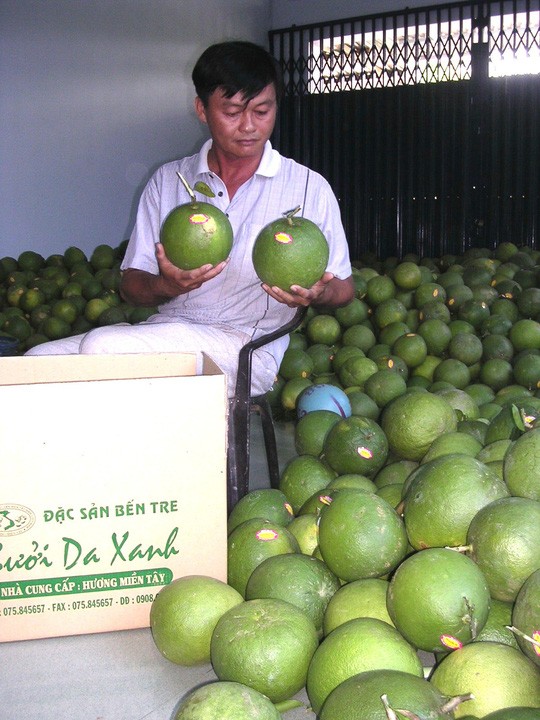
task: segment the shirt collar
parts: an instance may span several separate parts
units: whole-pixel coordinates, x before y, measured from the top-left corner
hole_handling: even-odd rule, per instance
[[[272,148],[270,141],[266,141],[260,164],[255,174],[268,177],[272,177],[276,175],[280,167],[280,156],[278,152]],[[208,165],[208,154],[212,144],[212,140],[208,139],[203,145],[200,151],[196,171],[197,175],[200,175],[211,172]]]

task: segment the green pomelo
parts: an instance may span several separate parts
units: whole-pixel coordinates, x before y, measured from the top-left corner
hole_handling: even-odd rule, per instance
[[[191,270],[207,264],[215,265],[228,258],[233,242],[233,233],[231,225],[226,215],[218,208],[206,202],[195,201],[178,206],[172,210],[164,220],[160,234],[160,239],[169,260],[178,267],[185,270]]]
[[[288,292],[293,284],[305,288],[311,288],[322,276],[327,266],[329,255],[328,243],[318,226],[308,218],[288,216],[271,222],[262,229],[255,240],[252,256],[254,268],[258,276],[263,282],[271,287],[276,286]]]
[[[387,609],[386,600],[389,582],[381,578],[366,578],[347,583],[341,586],[328,603],[324,616],[323,624],[324,636],[328,635],[339,626],[350,620],[361,617],[372,617],[393,625]]]
[[[388,455],[388,443],[385,435],[378,423],[370,418],[352,415],[339,421],[329,431],[324,441],[323,450],[325,461],[334,471],[340,475],[353,473],[365,475],[369,477],[373,476],[384,464]]]
[[[422,720],[449,720],[454,716],[443,709],[447,700],[431,683],[408,672],[380,669],[360,673],[346,680],[333,690],[325,702],[320,715],[320,720],[385,720],[389,717],[381,698],[386,696],[388,704],[394,711],[399,708],[407,711]],[[401,717],[401,713],[397,710],[397,717]]]
[[[469,714],[482,718],[493,712],[504,708],[524,706],[538,709],[540,705],[540,670],[524,655],[514,648],[504,644],[492,642],[479,642],[469,644],[457,651],[447,655],[436,668],[430,680],[443,694],[450,696],[460,695],[469,693],[473,695],[472,699],[461,704],[455,711],[456,718],[463,718]]]
[[[278,523],[283,526],[287,526],[292,521],[294,514],[292,509],[287,500],[285,494],[276,488],[260,488],[251,491],[240,499],[234,507],[229,515],[227,523],[227,530],[229,535],[241,523],[254,518],[260,518]]]
[[[416,470],[408,488],[405,498],[404,519],[409,541],[417,551],[429,547],[459,546],[466,543],[469,526],[477,512],[482,508],[497,499],[506,497],[510,494],[505,484],[492,469],[475,458],[463,453],[453,453],[437,457],[423,464]]]
[[[519,649],[516,638],[509,628],[512,624],[512,611],[513,607],[512,603],[500,601],[492,598],[490,600],[490,607],[486,623],[473,642],[498,642]]]
[[[210,643],[212,634],[219,619],[227,610],[243,602],[243,598],[236,590],[218,579],[199,575],[179,577],[161,589],[153,601],[150,612],[150,625],[154,642],[161,654],[171,662],[184,666],[191,666],[210,662]]]
[[[335,628],[321,643],[314,654],[308,671],[306,688],[313,710],[318,713],[331,692],[343,682],[361,672],[380,669],[391,669],[406,672],[419,677],[423,675],[422,664],[414,649],[395,628],[383,621],[373,618],[364,617],[350,620]]]
[[[199,687],[192,691],[182,703],[173,720],[214,720],[218,717],[222,720],[280,720],[281,716],[274,704],[265,696],[247,685],[240,683],[225,681],[217,681]]]
[[[467,535],[468,553],[484,574],[493,598],[506,602],[514,602],[523,584],[532,573],[540,569],[540,501],[519,497],[505,497],[490,503],[477,512],[470,524]]]
[[[363,490],[344,489],[333,494],[331,503],[324,506],[321,511],[319,525],[319,546],[322,557],[330,569],[340,578],[349,582],[364,578],[381,577],[396,568],[407,553],[407,537],[403,522],[392,506],[382,498],[373,493]]]
[[[524,433],[511,444],[504,457],[504,479],[507,484],[512,495],[540,501],[540,428],[535,428]]]
[[[247,583],[251,574],[256,567],[268,557],[280,554],[301,552],[296,539],[284,526],[274,522],[257,517],[243,522],[232,530],[228,537],[227,545],[228,577],[227,583],[244,596]]]
[[[281,599],[295,605],[308,614],[315,626],[319,635],[323,635],[323,620],[326,608],[330,600],[340,587],[340,581],[330,570],[322,560],[299,553],[290,553],[283,555],[269,557],[256,567],[249,579],[246,588],[246,600],[261,598]]]
[[[523,653],[529,657],[536,665],[540,666],[540,569],[532,573],[527,579],[521,588],[514,603],[512,614],[512,625],[517,631],[517,642]]]
[[[397,398],[385,408],[381,420],[381,426],[387,437],[390,449],[399,459],[414,460],[421,460],[436,437],[446,432],[457,430],[457,420],[455,411],[450,404],[442,397],[430,393],[404,394]]]
[[[538,720],[539,716],[538,708],[524,707],[507,707],[484,716],[484,720]]]
[[[395,626],[406,640],[416,647],[429,652],[443,652],[449,649],[456,649],[472,641],[487,622],[490,598],[488,587],[481,571],[475,563],[466,556],[447,548],[437,547],[416,552],[403,561],[393,575],[388,589],[387,606],[389,614]]]
[[[317,631],[308,614],[293,604],[279,599],[262,598],[246,601],[226,612],[218,622],[211,639],[211,660],[214,671],[219,679],[247,684],[265,695],[275,703],[289,699],[304,687],[310,663],[318,645]]]

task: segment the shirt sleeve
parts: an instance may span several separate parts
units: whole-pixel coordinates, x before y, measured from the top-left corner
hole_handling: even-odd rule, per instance
[[[306,206],[303,215],[317,224],[325,236],[329,246],[329,260],[326,269],[340,279],[345,279],[351,275],[352,271],[348,244],[341,218],[341,211],[336,197],[331,187],[326,179],[314,171],[310,171],[309,183],[311,184],[306,193]]]
[[[160,196],[159,187],[160,169],[151,178],[143,191],[139,202],[135,224],[129,240],[124,258],[121,265],[121,271],[130,268],[142,270],[158,275],[159,269],[155,254],[155,245],[159,240],[159,232],[161,224],[160,211]]]

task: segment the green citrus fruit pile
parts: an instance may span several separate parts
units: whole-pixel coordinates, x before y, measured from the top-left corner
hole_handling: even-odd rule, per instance
[[[7,256],[0,259],[0,333],[16,339],[15,354],[22,354],[27,350],[48,340],[55,340],[86,332],[96,327],[122,322],[134,324],[145,320],[158,310],[153,307],[136,307],[124,301],[118,292],[120,284],[120,265],[125,252],[126,241],[115,247],[105,244],[98,245],[88,255],[78,247],[72,246],[67,248],[64,253],[52,255],[46,258],[34,251],[24,251],[16,258]]]
[[[523,720],[540,717],[540,299],[540,252],[506,243],[502,248],[470,250],[459,256],[358,261],[354,269],[355,299],[345,307],[323,312],[309,311],[302,328],[291,335],[289,348],[270,398],[277,419],[291,421],[296,453],[283,464],[278,488],[252,490],[233,508],[228,519],[227,582],[198,575],[176,579],[157,594],[148,618],[154,642],[163,659],[184,666],[207,664],[210,681],[184,698],[177,708],[176,720],[204,720],[215,717],[277,719],[281,706],[301,696],[321,720],[385,720],[389,718]],[[77,247],[46,259],[31,250],[0,261],[0,330],[16,338],[22,351],[33,344],[111,322],[141,319],[118,297],[119,265],[123,250],[101,245],[87,258]],[[352,415],[344,418],[322,406],[297,419],[296,404],[304,389],[316,383],[333,384],[348,395]],[[309,286],[317,280],[285,280]],[[299,237],[311,236],[302,223]]]
[[[300,550],[324,562],[342,584],[328,602],[323,621],[323,636],[308,671],[307,691],[312,707],[324,720],[359,716],[382,720],[401,712],[436,718],[480,717],[521,708],[540,713],[540,306],[534,301],[538,293],[526,292],[534,281],[540,286],[540,252],[509,246],[504,252],[477,250],[434,260],[414,257],[357,263],[353,273],[357,295],[349,305],[333,311],[309,311],[302,327],[290,336],[290,351],[271,397],[276,418],[295,422],[295,456],[285,465],[280,486],[296,514],[290,525],[301,522],[309,539]],[[372,647],[368,667],[363,666],[357,638],[357,621],[384,622],[421,658],[432,657],[421,680],[387,659],[378,667],[378,655]],[[351,404],[352,416],[331,418],[331,410],[314,407],[298,421],[293,412],[303,389],[317,383],[332,384],[346,392]],[[392,648],[393,662],[400,656],[393,645],[373,631],[377,651]],[[505,280],[515,278],[510,296]],[[327,471],[335,476],[325,483]]]
[[[540,717],[540,306],[530,288],[531,279],[540,278],[540,252],[507,246],[499,251],[472,251],[435,260],[412,257],[356,265],[354,272],[356,296],[350,304],[331,312],[309,311],[302,327],[293,333],[270,399],[277,419],[292,423],[294,452],[283,465],[278,488],[256,489],[246,495],[229,514],[228,585],[243,600],[222,613],[211,636],[210,662],[219,682],[247,688],[277,703],[305,702],[321,720],[386,720],[390,718],[527,720]],[[295,409],[303,390],[316,384],[334,385],[349,396],[351,415],[343,417],[323,403],[299,417]],[[162,634],[167,645],[184,630],[181,623]],[[216,713],[211,700],[202,699],[196,706],[209,717]],[[202,632],[193,615],[193,637]]]

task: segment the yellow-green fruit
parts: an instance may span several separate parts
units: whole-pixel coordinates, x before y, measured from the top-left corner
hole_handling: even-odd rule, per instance
[[[472,519],[467,535],[468,554],[483,572],[491,592],[491,596],[501,601],[510,602],[514,601],[523,584],[532,573],[540,569],[540,502],[529,498],[513,497],[505,497],[497,500],[483,507]]]
[[[463,718],[469,714],[475,717],[483,718],[492,712],[512,707],[540,707],[540,670],[521,652],[510,646],[494,642],[479,642],[469,644],[457,651],[449,653],[436,668],[430,680],[444,695],[451,696],[471,693],[473,697],[456,708],[455,718]]]
[[[342,489],[333,494],[331,503],[322,509],[319,524],[319,546],[323,559],[335,575],[348,582],[364,578],[380,577],[390,572],[401,562],[407,551],[407,537],[403,522],[390,504],[375,494],[364,490]]]
[[[298,285],[305,288],[311,288],[322,276],[327,266],[329,255],[329,248],[325,237],[316,224],[307,218],[293,216],[289,216],[275,220],[264,227],[256,238],[252,254],[253,264],[258,277],[269,286],[275,286],[289,292],[291,285]]]
[[[153,601],[150,613],[150,623],[153,639],[158,649],[165,658],[180,665],[189,666],[210,662],[210,642],[213,631],[220,617],[231,608],[243,602],[242,596],[234,589],[220,580],[205,576],[192,575],[179,578],[162,588]]]
[[[529,657],[540,668],[540,618],[539,614],[540,602],[540,569],[531,574],[524,583],[518,594],[513,607],[512,616],[512,626],[516,629],[517,642],[523,653]]]
[[[317,631],[308,614],[291,603],[279,599],[261,598],[247,601],[226,612],[218,622],[211,639],[211,661],[218,680],[244,683],[262,693],[275,703],[289,699],[304,687],[310,662],[318,645]]]
[[[455,411],[445,399],[431,393],[404,394],[397,398],[389,405],[385,409],[381,419],[381,426],[387,437],[390,449],[398,458],[417,461],[422,459],[436,437],[443,434],[457,429],[457,420]]]
[[[227,217],[218,207],[205,202],[195,201],[180,205],[173,209],[165,219],[160,232],[160,239],[169,260],[176,266],[185,270],[191,270],[207,264],[215,265],[223,261],[229,256],[233,242],[233,234],[232,227]]]
[[[404,638],[416,647],[429,652],[444,652],[449,649],[455,649],[471,642],[486,623],[489,610],[490,595],[486,581],[477,565],[466,556],[450,549],[439,547],[424,550],[414,553],[401,563],[390,581],[387,598],[387,609],[394,624]]]
[[[391,717],[410,717],[434,720],[450,720],[454,715],[444,710],[447,699],[429,682],[408,672],[396,670],[379,669],[360,673],[346,680],[333,690],[324,703],[319,720],[384,720]],[[388,713],[381,698],[386,698],[387,707],[406,710],[408,714],[404,715],[398,710],[392,714]]]
[[[512,495],[540,501],[540,428],[536,428],[522,434],[508,449],[503,459],[504,479],[508,486]]]
[[[386,601],[389,581],[379,578],[366,578],[343,584],[330,599],[325,612],[323,622],[324,635],[330,634],[334,629],[348,621],[358,617],[372,617],[393,625],[392,621],[388,613]]]
[[[325,637],[315,652],[308,671],[306,689],[313,710],[318,714],[330,693],[344,681],[363,672],[380,669],[390,669],[409,673],[422,678],[423,671],[421,662],[414,649],[395,628],[383,621],[375,618],[363,617],[349,620],[336,628]]]
[[[269,557],[254,569],[247,583],[245,596],[247,600],[262,598],[281,599],[294,605],[306,612],[313,622],[320,637],[322,636],[324,614],[330,600],[340,587],[340,581],[321,559],[300,553],[289,553]]]
[[[441,456],[422,464],[416,471],[405,496],[404,519],[409,541],[415,549],[420,550],[429,547],[457,546],[465,544],[470,523],[479,510],[495,500],[508,496],[508,490],[505,484],[490,467],[471,456],[457,452]]]
[[[222,720],[281,720],[281,714],[269,699],[261,693],[242,683],[219,681],[205,684],[191,691],[187,697],[183,700],[173,720],[213,720],[218,717]]]

